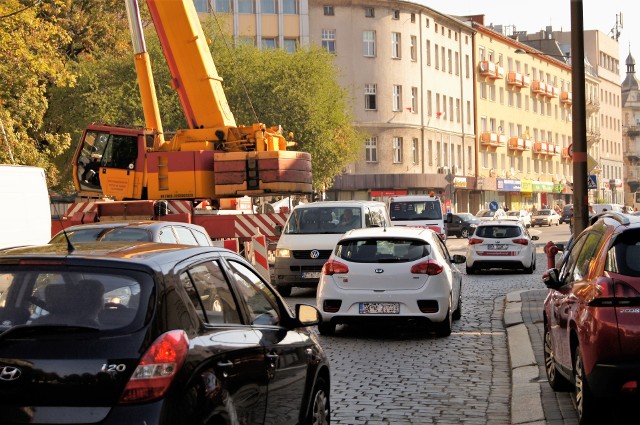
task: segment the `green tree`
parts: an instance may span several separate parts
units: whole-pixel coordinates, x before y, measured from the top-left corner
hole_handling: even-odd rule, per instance
[[[44,124],[44,117],[49,105],[47,94],[48,87],[58,85],[68,85],[73,83],[74,77],[66,67],[66,58],[62,53],[62,46],[69,41],[67,35],[59,26],[41,18],[38,2],[22,2],[15,0],[4,0],[0,5],[0,87],[0,120],[7,137],[3,138],[0,153],[0,162],[39,166],[45,168],[50,186],[59,181],[59,172],[53,161],[70,145],[69,135],[49,131]]]

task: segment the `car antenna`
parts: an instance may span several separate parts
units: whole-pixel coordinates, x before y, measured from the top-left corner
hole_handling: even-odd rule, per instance
[[[58,210],[57,206],[52,202],[51,195],[49,195],[50,203],[53,207],[56,213],[56,218],[60,224],[63,234],[65,237],[67,244],[67,248],[68,254],[71,254],[75,249],[70,239],[62,222],[61,215]]]

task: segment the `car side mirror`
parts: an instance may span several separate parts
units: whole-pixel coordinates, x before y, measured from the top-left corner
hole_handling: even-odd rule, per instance
[[[275,225],[274,227],[274,231],[275,235],[280,236],[282,233],[283,229],[282,225]]]
[[[314,306],[305,304],[297,304],[295,307],[295,314],[302,326],[312,326],[320,323],[321,319],[320,313],[318,309]]]
[[[461,264],[466,262],[466,257],[463,255],[456,254],[452,256],[451,261],[452,263],[457,264]]]
[[[559,270],[555,268],[552,268],[543,273],[542,280],[546,287],[550,289],[555,289],[560,288],[561,284],[559,276]]]

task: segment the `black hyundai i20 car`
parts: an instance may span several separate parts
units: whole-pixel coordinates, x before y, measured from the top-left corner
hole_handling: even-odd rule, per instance
[[[99,243],[70,245],[60,244],[0,251],[0,424],[64,424],[329,424],[330,373],[328,363],[315,333],[306,327],[319,323],[319,314],[315,306],[297,305],[293,313],[284,301],[241,256],[221,248],[150,243]]]

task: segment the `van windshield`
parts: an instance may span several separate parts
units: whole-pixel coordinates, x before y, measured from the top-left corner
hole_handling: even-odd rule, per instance
[[[361,209],[354,207],[344,207],[324,207],[298,208],[293,211],[283,231],[284,234],[342,234],[350,230],[362,227]]]
[[[434,220],[441,220],[443,216],[439,201],[435,200],[425,200],[423,201],[406,201],[392,202],[390,205],[390,217],[392,221]]]

